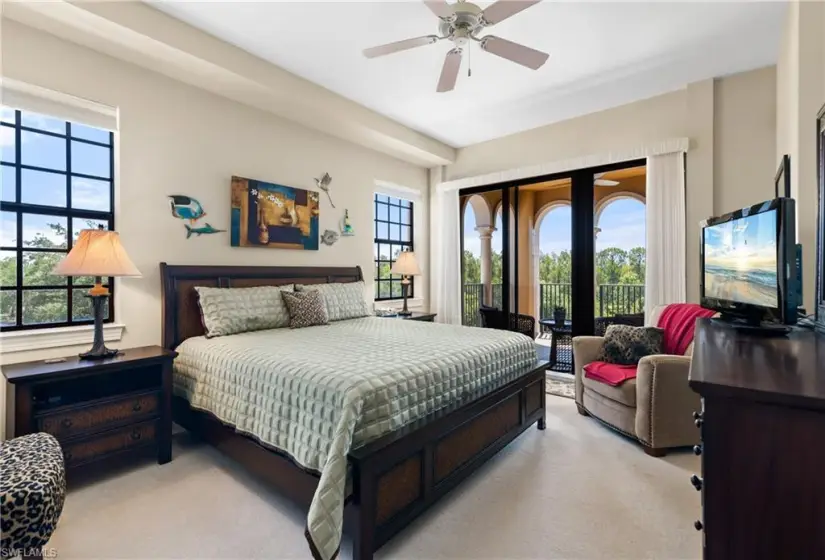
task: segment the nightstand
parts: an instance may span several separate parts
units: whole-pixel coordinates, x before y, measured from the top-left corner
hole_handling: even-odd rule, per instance
[[[411,315],[405,316],[397,315],[396,318],[404,319],[409,320],[416,321],[429,322],[433,322],[438,313],[417,312],[413,311]]]
[[[123,350],[119,356],[103,360],[82,360],[75,356],[56,363],[40,361],[3,366],[3,373],[9,383],[14,386],[14,437],[34,432],[46,432],[56,437],[61,444],[67,469],[71,473],[80,467],[117,456],[155,452],[159,465],[171,461],[171,406],[172,362],[177,353],[154,346]]]

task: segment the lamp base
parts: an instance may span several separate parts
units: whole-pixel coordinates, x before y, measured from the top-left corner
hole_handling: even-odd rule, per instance
[[[103,314],[105,301],[108,297],[108,290],[105,295],[91,295],[93,294],[85,295],[92,300],[94,323],[94,339],[92,348],[87,352],[79,354],[80,359],[89,360],[101,360],[114,357],[118,354],[118,350],[114,349],[110,349],[105,346],[103,334]]]
[[[397,315],[402,316],[411,316],[412,314],[412,312],[408,310],[404,310],[397,312]]]
[[[102,349],[97,349],[93,347],[90,351],[83,353],[79,354],[79,358],[86,360],[101,360],[111,358],[117,356],[119,352],[117,349],[110,349],[104,346]]]

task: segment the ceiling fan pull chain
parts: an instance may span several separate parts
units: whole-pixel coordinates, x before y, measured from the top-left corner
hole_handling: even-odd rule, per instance
[[[468,78],[470,78],[472,74],[471,64],[472,54],[472,49],[469,44],[467,45],[468,49]]]

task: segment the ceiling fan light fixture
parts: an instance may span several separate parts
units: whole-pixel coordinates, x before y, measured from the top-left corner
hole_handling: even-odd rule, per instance
[[[464,47],[468,48],[471,41],[479,42],[482,49],[503,58],[535,70],[541,67],[550,56],[546,53],[494,36],[478,37],[485,27],[495,24],[512,16],[541,1],[542,0],[499,0],[484,10],[470,2],[459,0],[451,4],[444,0],[423,0],[424,4],[439,18],[438,29],[440,34],[408,39],[366,49],[362,52],[368,59],[431,44],[443,39],[448,39],[454,44],[454,48],[448,52],[437,87],[438,93],[454,89]]]

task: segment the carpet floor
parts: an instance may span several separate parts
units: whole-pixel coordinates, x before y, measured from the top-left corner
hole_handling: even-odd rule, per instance
[[[698,458],[688,451],[673,453],[661,459],[647,457],[637,445],[598,424],[595,420],[578,415],[572,400],[548,396],[547,431],[530,429],[378,552],[375,559],[693,559],[701,557],[701,535],[692,528],[700,513],[700,496],[689,483],[690,473],[699,471]],[[303,534],[305,521],[303,513],[245,474],[238,466],[209,447],[191,442],[184,432],[176,435],[172,462],[161,467],[149,461],[70,490],[58,527],[48,546],[59,559],[141,558],[303,559],[310,558]],[[350,544],[345,542],[341,558],[350,560]]]

